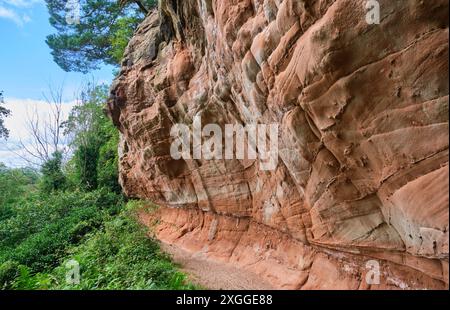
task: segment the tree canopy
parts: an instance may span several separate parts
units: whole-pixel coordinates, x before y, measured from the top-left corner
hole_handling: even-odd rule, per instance
[[[74,71],[86,73],[94,69],[98,69],[101,64],[118,65],[127,44],[137,26],[152,7],[156,6],[156,0],[79,0],[79,20],[66,20],[68,12],[67,0],[46,0],[47,6],[50,16],[50,24],[56,29],[56,33],[48,36],[46,41],[51,50],[55,62],[65,71]]]
[[[103,109],[108,95],[108,87],[105,85],[88,85],[81,95],[80,103],[73,108],[68,119],[63,125],[64,133],[72,136],[72,147],[74,150],[73,156],[69,164],[72,164],[72,171],[71,178],[76,185],[88,190],[92,190],[101,187],[106,187],[115,192],[120,193],[121,190],[118,181],[118,157],[117,148],[119,140],[118,130],[113,125],[111,121],[107,116]]]

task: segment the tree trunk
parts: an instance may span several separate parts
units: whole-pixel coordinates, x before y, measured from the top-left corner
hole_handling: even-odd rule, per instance
[[[146,15],[147,15],[149,11],[148,10],[142,3],[140,0],[133,0],[139,7],[142,12]]]

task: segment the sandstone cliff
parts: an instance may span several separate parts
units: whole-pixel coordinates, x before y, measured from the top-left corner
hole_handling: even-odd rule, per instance
[[[366,22],[365,0],[160,0],[160,11],[151,13],[140,26],[128,46],[119,75],[112,86],[109,112],[121,133],[120,172],[121,183],[127,195],[151,200],[161,206],[156,232],[160,239],[213,261],[228,263],[259,275],[276,288],[305,289],[345,289],[448,288],[448,212],[449,192],[448,139],[448,0],[380,0],[381,23],[371,25]],[[190,125],[197,114],[204,123],[229,124],[279,123],[279,162],[276,171],[262,171],[259,160],[175,160],[170,156],[171,128],[176,122]],[[366,277],[374,261],[380,264],[380,284],[367,284]]]

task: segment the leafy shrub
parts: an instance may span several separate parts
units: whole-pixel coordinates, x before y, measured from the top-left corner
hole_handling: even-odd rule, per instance
[[[157,242],[149,237],[146,230],[134,219],[135,209],[143,207],[144,203],[131,200],[124,208],[122,197],[103,189],[91,192],[73,192],[55,193],[46,197],[38,196],[24,202],[16,211],[16,215],[0,223],[0,230],[3,234],[0,243],[0,288],[27,289],[191,289],[195,287],[186,282],[186,276],[177,270],[168,256],[162,253]],[[81,264],[81,283],[74,286],[65,282],[66,269],[64,262],[73,258]]]
[[[66,284],[64,280],[66,270],[63,265],[56,268],[52,275],[57,281],[54,288],[61,289],[105,289],[109,290],[120,289],[192,289],[196,287],[186,282],[186,276],[177,270],[167,255],[162,253],[157,242],[147,236],[147,231],[132,218],[132,211],[127,210],[105,224],[104,229],[99,231],[78,247],[73,248],[70,258],[79,262],[81,270],[81,280],[79,285]]]
[[[66,249],[70,246],[79,242],[89,233],[101,227],[106,218],[118,212],[122,203],[122,196],[103,190],[91,192],[65,192],[57,193],[47,196],[37,195],[29,198],[16,207],[15,215],[0,223],[0,263],[9,260],[14,260],[21,264],[29,266],[33,272],[39,272],[58,264],[58,260],[66,255]]]
[[[81,95],[82,101],[72,109],[68,119],[64,124],[65,134],[73,136],[72,146],[75,150],[69,166],[69,178],[72,183],[85,190],[94,190],[98,188],[105,187],[116,193],[120,193],[121,189],[118,180],[118,152],[119,134],[118,130],[104,112],[104,106],[109,94],[107,85],[88,85],[86,89]]]
[[[103,123],[102,130],[106,136],[105,142],[100,148],[99,152],[99,156],[97,165],[98,176],[97,174],[98,182],[99,187],[105,187],[116,193],[121,193],[121,188],[118,181],[119,177],[118,164],[118,155],[119,133],[117,129],[113,126],[111,121]]]
[[[37,182],[39,175],[35,170],[27,168],[14,169],[8,168],[0,162],[0,222],[14,215],[14,210],[13,205],[19,201],[25,194],[35,191]]]
[[[62,153],[57,151],[53,154],[51,159],[48,160],[42,165],[41,170],[42,175],[41,182],[41,188],[44,193],[48,193],[64,189],[66,182],[66,178],[62,170]]]
[[[0,265],[0,289],[6,289],[11,287],[15,280],[19,275],[19,265],[18,263],[14,261],[9,260]]]

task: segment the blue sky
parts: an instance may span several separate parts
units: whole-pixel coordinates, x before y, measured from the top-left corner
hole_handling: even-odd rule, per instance
[[[48,13],[44,0],[0,0],[0,36],[2,44],[0,50],[0,88],[5,91],[5,97],[36,99],[41,99],[43,91],[47,89],[49,83],[58,83],[64,81],[68,99],[79,87],[82,82],[88,79],[93,75],[96,80],[102,82],[110,82],[112,77],[112,67],[105,67],[88,75],[77,73],[66,73],[54,63],[48,47],[45,42],[46,36],[55,32],[48,21]]]
[[[4,91],[6,107],[12,111],[12,116],[5,121],[11,132],[11,138],[5,143],[3,140],[0,144],[0,161],[12,166],[19,166],[26,165],[14,154],[8,150],[14,146],[24,129],[23,111],[36,106],[42,106],[43,93],[47,92],[50,84],[59,88],[64,82],[64,99],[70,105],[73,101],[76,93],[85,82],[94,80],[99,83],[110,83],[113,76],[111,65],[85,75],[78,73],[68,73],[59,68],[57,64],[52,61],[51,51],[45,42],[46,36],[55,32],[48,21],[49,16],[44,0],[0,0],[0,90]]]

